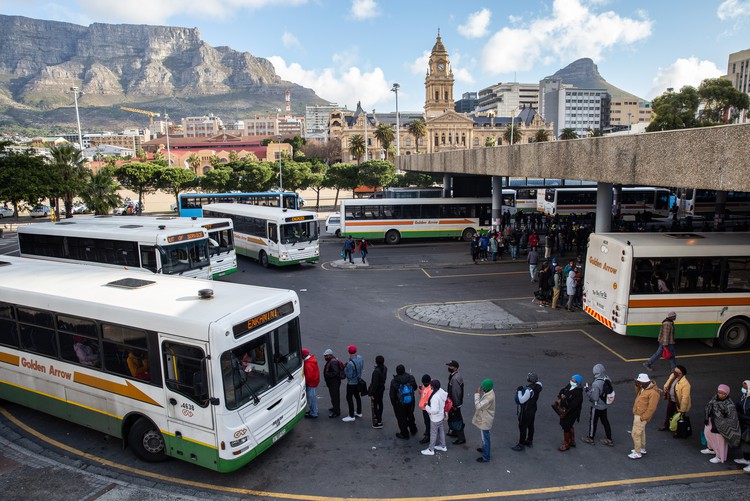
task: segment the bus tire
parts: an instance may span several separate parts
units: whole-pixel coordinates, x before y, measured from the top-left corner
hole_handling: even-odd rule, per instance
[[[747,342],[750,332],[750,325],[746,320],[739,318],[728,320],[722,327],[718,339],[720,345],[723,349],[730,350],[735,350],[740,348]]]
[[[142,418],[137,420],[128,433],[128,443],[133,450],[134,455],[145,462],[159,462],[164,461],[168,458],[166,454],[166,444],[162,435],[156,426],[148,419]]]
[[[396,230],[393,229],[386,232],[384,240],[385,240],[386,244],[393,245],[400,243],[401,239],[401,237],[400,233]]]
[[[463,230],[461,237],[462,241],[467,242],[471,242],[476,232],[474,228],[467,228]]]
[[[267,254],[263,251],[262,250],[259,254],[259,261],[262,267],[267,268],[268,268],[269,263],[268,262],[268,258]]]

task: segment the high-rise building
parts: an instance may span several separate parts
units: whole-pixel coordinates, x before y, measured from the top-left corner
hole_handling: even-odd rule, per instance
[[[462,95],[462,98],[454,103],[454,110],[459,113],[470,113],[474,111],[478,104],[478,96],[476,92],[467,92]]]
[[[532,83],[502,82],[497,84],[483,89],[479,91],[478,96],[479,101],[477,111],[481,113],[494,112],[496,117],[508,117],[517,116],[518,112],[525,108],[539,109],[539,84]]]
[[[727,74],[723,77],[728,79],[737,90],[750,94],[750,80],[749,76],[750,70],[750,48],[739,52],[731,53],[728,60]],[[743,110],[739,118],[739,123],[745,123],[750,121],[747,110]]]
[[[577,88],[567,84],[563,84],[560,79],[545,79],[540,82],[540,109],[545,122],[554,122],[554,138],[559,138],[562,130],[568,128],[574,129],[580,138],[586,136],[590,130],[602,129],[602,124],[609,123],[609,108],[610,98],[608,92],[604,89],[591,89]]]
[[[305,140],[311,140],[326,141],[328,134],[328,125],[331,112],[340,108],[335,102],[327,105],[318,105],[306,106],[305,115]]]

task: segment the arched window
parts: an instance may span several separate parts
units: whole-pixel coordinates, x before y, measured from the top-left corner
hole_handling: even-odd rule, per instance
[[[434,145],[436,148],[439,144],[439,138],[437,133],[435,133],[434,138]]]
[[[480,146],[479,145],[479,137],[474,137],[473,145],[476,147]]]

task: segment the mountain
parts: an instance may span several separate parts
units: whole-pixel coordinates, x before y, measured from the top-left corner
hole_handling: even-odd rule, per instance
[[[197,28],[95,23],[87,27],[68,23],[0,15],[0,129],[15,125],[36,126],[53,123],[76,127],[72,87],[77,87],[85,93],[78,99],[82,123],[97,129],[145,123],[147,117],[119,110],[122,105],[161,113],[165,111],[175,118],[213,113],[225,121],[243,118],[256,113],[268,113],[284,107],[284,92],[289,90],[292,97],[292,113],[303,114],[305,105],[328,103],[311,90],[280,79],[269,60],[225,47],[213,47],[202,41]]]
[[[551,76],[545,77],[545,79],[560,79],[563,83],[572,85],[581,88],[607,89],[610,94],[613,98],[627,98],[637,100],[645,100],[623,90],[607,82],[599,73],[598,68],[590,58],[582,58],[573,62],[564,68],[558,71]]]

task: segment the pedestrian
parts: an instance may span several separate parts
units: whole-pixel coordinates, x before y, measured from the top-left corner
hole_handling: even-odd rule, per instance
[[[308,410],[305,415],[305,418],[318,419],[317,392],[317,387],[320,381],[320,374],[317,359],[306,349],[302,349],[301,352],[304,362],[303,367],[305,382],[306,395]]]
[[[570,312],[573,312],[573,302],[575,298],[576,291],[575,272],[574,270],[569,270],[566,281],[566,292],[568,296],[567,303],[565,309]]]
[[[736,406],[729,397],[730,389],[726,384],[719,384],[717,392],[707,404],[704,413],[704,433],[708,447],[700,451],[704,454],[716,454],[709,461],[714,464],[726,462],[729,447],[737,447],[740,443],[741,431]]]
[[[366,256],[368,255],[369,245],[365,239],[361,239],[359,243],[359,248],[363,265],[366,261]]]
[[[512,260],[516,260],[518,256],[518,248],[520,236],[519,232],[516,230],[510,231],[509,240],[509,246]]]
[[[487,261],[488,253],[487,255],[488,245],[488,236],[486,232],[480,236],[479,241],[479,256],[482,261]]]
[[[607,395],[605,391],[605,383],[611,387],[611,381],[606,374],[605,367],[601,364],[596,364],[592,370],[594,377],[591,387],[586,387],[586,394],[591,404],[589,422],[589,427],[587,436],[583,438],[584,442],[590,445],[594,445],[598,422],[600,419],[605,431],[606,438],[601,440],[602,444],[612,447],[614,446],[611,429],[607,414],[608,408],[607,400]]]
[[[498,241],[496,233],[492,233],[489,238],[488,245],[489,251],[492,257],[493,262],[497,261],[498,249]]]
[[[544,244],[545,248],[544,257],[547,260],[549,260],[551,256],[552,250],[553,240],[551,232],[547,232],[544,239]]]
[[[746,380],[742,382],[741,391],[741,396],[736,404],[736,408],[740,425],[741,433],[741,446],[743,458],[733,460],[738,464],[745,465],[743,471],[750,473],[750,399],[748,395],[750,391],[750,380]]]
[[[417,388],[416,382],[413,376],[405,371],[405,367],[400,363],[396,368],[396,374],[391,381],[389,393],[390,398],[399,429],[399,431],[396,435],[398,438],[407,439],[412,435],[416,435],[418,431],[415,421],[414,414],[415,403],[414,398],[414,392]]]
[[[357,354],[357,349],[355,345],[348,346],[349,360],[345,365],[345,373],[347,380],[346,395],[346,399],[348,407],[348,415],[341,420],[345,422],[354,422],[356,417],[362,418],[362,404],[359,389],[359,380],[363,374],[364,362],[361,356]],[[356,413],[355,411],[354,402],[356,399]]]
[[[324,351],[324,358],[326,362],[324,366],[323,376],[329,391],[331,403],[329,418],[335,418],[340,416],[340,392],[341,380],[345,377],[343,365],[334,355],[330,348]]]
[[[448,435],[457,438],[453,442],[454,445],[466,444],[465,434],[464,430],[465,426],[462,414],[462,408],[464,397],[464,383],[463,378],[459,371],[459,364],[456,360],[452,360],[447,363],[449,373],[447,391],[452,401],[452,407],[448,414],[448,421],[449,431]]]
[[[473,261],[475,265],[480,256],[480,247],[479,236],[475,234],[470,243],[470,252]]]
[[[559,416],[559,422],[564,434],[564,439],[562,445],[557,449],[560,451],[567,451],[572,447],[576,447],[574,424],[579,420],[583,401],[582,377],[577,374],[572,376],[568,384],[560,390],[553,406],[556,410]]]
[[[421,451],[423,455],[433,456],[435,450],[443,452],[447,451],[444,425],[445,409],[445,405],[448,395],[446,391],[441,388],[440,380],[432,379],[430,384],[432,388],[432,391],[425,408],[430,417],[430,439],[428,448]]]
[[[535,417],[538,399],[542,389],[542,385],[539,381],[536,373],[530,372],[527,376],[526,385],[517,387],[515,400],[518,407],[517,413],[518,415],[519,439],[517,444],[510,449],[515,451],[522,451],[526,447],[533,447]]]
[[[529,271],[531,278],[531,282],[537,282],[537,269],[539,262],[540,256],[534,245],[531,249],[527,255],[527,262],[529,266]]]
[[[493,424],[495,413],[495,395],[493,390],[494,384],[491,379],[484,379],[474,395],[475,411],[472,422],[481,432],[482,447],[476,450],[483,454],[476,461],[485,463],[491,461],[491,438],[490,431]]]
[[[425,431],[423,437],[419,442],[421,444],[428,444],[430,440],[430,424],[431,422],[429,414],[426,409],[426,405],[431,394],[432,393],[431,378],[428,374],[424,374],[421,379],[422,384],[417,388],[420,396],[419,407],[422,410],[423,420],[425,427]]]
[[[553,279],[554,281],[552,291],[552,303],[551,307],[554,309],[562,308],[559,305],[562,287],[563,282],[562,273],[562,267],[558,266],[554,266],[554,275]]]
[[[662,357],[669,359],[672,371],[676,366],[675,337],[675,328],[674,324],[677,314],[673,311],[669,311],[666,317],[662,322],[658,338],[658,347],[655,353],[650,357],[648,361],[642,364],[647,370],[652,371],[652,366],[655,361]],[[668,350],[668,357],[664,350],[665,346]]]
[[[352,265],[353,263],[352,253],[355,247],[355,243],[353,240],[351,235],[348,235],[343,245],[343,254],[344,252],[343,258],[345,262],[348,260]]]
[[[540,306],[548,306],[552,298],[554,282],[554,272],[550,267],[549,262],[543,261],[541,269],[539,273],[539,291],[538,293]]]
[[[651,419],[657,408],[660,396],[658,387],[655,382],[651,380],[647,374],[641,372],[635,380],[635,388],[636,396],[634,402],[632,411],[634,416],[631,431],[634,447],[628,457],[632,459],[638,459],[647,454],[646,445],[646,433],[645,429],[646,425]]]
[[[383,429],[382,417],[383,409],[383,397],[385,389],[385,383],[387,379],[387,368],[384,364],[384,358],[381,354],[375,357],[375,367],[372,373],[368,394],[371,398],[372,420],[372,427],[376,429]]]
[[[691,386],[687,378],[687,369],[683,366],[677,365],[670,375],[663,389],[663,397],[667,402],[667,407],[664,422],[658,431],[665,431],[670,429],[670,421],[676,413],[685,414],[691,409]]]

